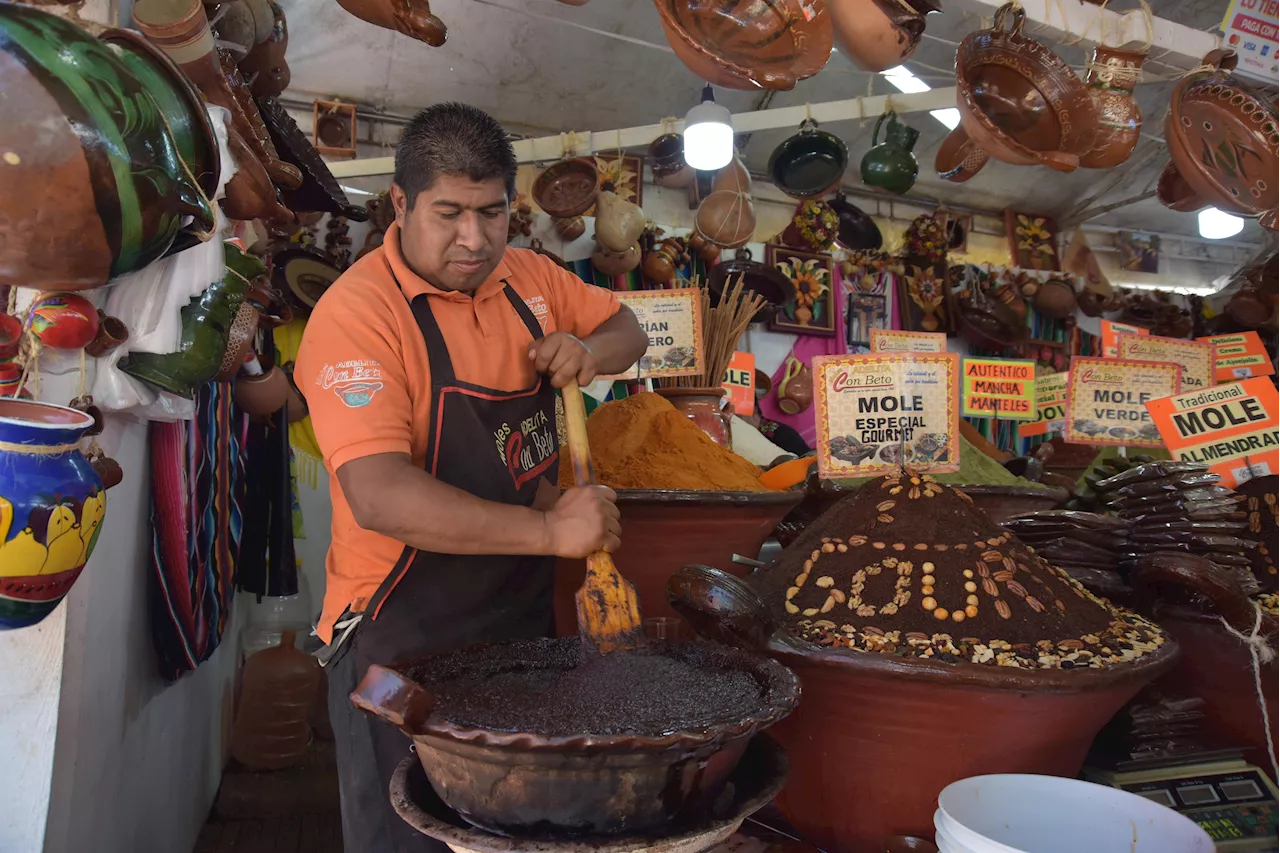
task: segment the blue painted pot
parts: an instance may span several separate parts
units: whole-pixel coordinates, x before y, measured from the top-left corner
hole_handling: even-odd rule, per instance
[[[105,511],[105,493],[102,481],[76,445],[94,422],[91,416],[71,408],[18,399],[0,399],[0,631],[36,624],[54,609],[71,588],[97,543]]]

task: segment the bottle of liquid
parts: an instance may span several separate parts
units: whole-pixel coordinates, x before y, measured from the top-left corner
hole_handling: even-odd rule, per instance
[[[240,763],[252,769],[273,770],[289,767],[303,760],[311,735],[309,714],[321,680],[321,670],[318,661],[312,656],[295,648],[295,632],[286,628],[282,633],[278,644],[252,654],[243,666],[241,698],[232,733],[232,755]]]

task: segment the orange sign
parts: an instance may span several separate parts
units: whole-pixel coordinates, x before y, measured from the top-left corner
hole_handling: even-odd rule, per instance
[[[870,332],[870,349],[872,353],[925,352],[937,353],[946,352],[946,342],[947,336],[943,333],[920,332],[897,330],[880,329],[872,328]]]
[[[1215,348],[1215,380],[1221,383],[1254,376],[1269,375],[1275,372],[1274,366],[1257,332],[1246,332],[1197,338],[1197,341],[1212,344]]]
[[[1118,358],[1118,336],[1121,334],[1150,335],[1150,330],[1133,325],[1105,320],[1101,320],[1101,332],[1103,356],[1107,358]]]
[[[748,416],[754,414],[755,402],[755,357],[752,353],[736,351],[731,358],[721,385],[726,390],[729,403],[733,406],[733,414]]]
[[[923,354],[880,354],[814,357],[813,361],[819,472],[825,479],[876,476],[897,471],[905,464],[921,472],[954,472],[959,470],[958,355],[951,353]]]
[[[1214,385],[1213,376],[1214,349],[1210,344],[1189,340],[1156,336],[1122,333],[1117,336],[1120,359],[1127,360],[1165,361],[1178,364],[1182,367],[1181,392],[1188,392]]]
[[[1163,443],[1146,407],[1149,401],[1177,393],[1180,387],[1181,367],[1175,363],[1079,357],[1073,357],[1069,373],[1063,440],[1069,443],[1122,446],[1161,447]]]
[[[1183,461],[1208,463],[1212,471],[1222,476],[1225,484],[1231,486],[1253,478],[1276,474],[1280,460],[1280,404],[1276,387],[1265,376],[1149,401],[1146,406],[1172,454]]]

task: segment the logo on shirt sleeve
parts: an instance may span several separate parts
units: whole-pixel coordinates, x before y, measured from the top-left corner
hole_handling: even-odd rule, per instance
[[[332,390],[344,404],[350,408],[361,408],[370,404],[375,396],[384,386],[380,364],[374,360],[362,360],[358,359],[323,365],[315,384],[326,390]]]

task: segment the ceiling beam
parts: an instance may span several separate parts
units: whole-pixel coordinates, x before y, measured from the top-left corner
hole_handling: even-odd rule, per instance
[[[742,112],[733,115],[733,128],[739,134],[765,130],[795,128],[808,116],[820,124],[874,119],[889,107],[900,114],[954,107],[956,103],[955,88],[951,87],[910,94],[880,95],[804,105]],[[659,123],[616,130],[578,133],[571,138],[569,134],[520,140],[513,143],[517,159],[521,163],[554,161],[564,156],[566,143],[572,141],[578,155],[648,146],[652,141],[667,130]],[[330,172],[339,179],[385,175],[394,173],[394,157],[381,157],[329,162]],[[673,128],[674,132],[683,132],[682,119]]]
[[[1082,39],[1091,44],[1101,41],[1105,34],[1108,45],[1138,48],[1147,43],[1148,33],[1143,14],[1138,8],[1127,12],[1115,12],[1081,0],[1023,0],[1022,4],[1026,17],[1026,34],[1045,41]],[[1218,46],[1220,38],[1213,33],[1189,27],[1171,20],[1153,16],[1150,55],[1171,66],[1188,69],[1198,66],[1205,55]],[[991,20],[1005,0],[955,0],[947,9],[956,7]]]

